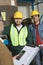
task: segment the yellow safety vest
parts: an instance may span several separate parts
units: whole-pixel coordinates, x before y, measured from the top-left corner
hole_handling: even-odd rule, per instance
[[[26,45],[26,38],[28,34],[28,31],[26,26],[25,26],[21,29],[19,33],[18,32],[16,27],[12,24],[11,27],[10,31],[10,35],[11,41],[13,46],[18,46],[18,45],[22,46]]]

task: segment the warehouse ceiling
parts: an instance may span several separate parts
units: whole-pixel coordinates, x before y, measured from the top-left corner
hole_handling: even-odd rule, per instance
[[[35,0],[34,4],[38,5],[37,4],[43,3],[43,0]]]
[[[34,2],[36,0],[16,0],[19,2]]]
[[[43,2],[43,0],[35,0],[35,3]]]
[[[30,5],[32,1],[33,2],[36,0],[17,0],[17,4],[20,5],[24,6],[25,5]]]
[[[27,5],[31,5],[32,3],[36,4],[43,3],[43,0],[17,0],[17,4],[20,5],[24,6]]]

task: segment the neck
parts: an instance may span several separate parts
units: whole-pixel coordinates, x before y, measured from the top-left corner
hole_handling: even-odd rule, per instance
[[[34,24],[38,25],[39,23],[39,21]]]

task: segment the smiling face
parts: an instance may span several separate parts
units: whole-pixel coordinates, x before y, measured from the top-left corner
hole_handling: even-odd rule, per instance
[[[22,22],[22,18],[18,18],[14,19],[17,26],[19,26]]]
[[[35,15],[31,18],[33,19],[35,24],[39,24],[39,16],[37,15]]]

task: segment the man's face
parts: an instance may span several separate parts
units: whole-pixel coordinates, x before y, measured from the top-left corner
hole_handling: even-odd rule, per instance
[[[3,21],[0,21],[0,34],[4,29],[4,25]]]
[[[34,16],[33,17],[34,23],[40,22],[39,21],[39,17],[40,16],[36,15]]]
[[[21,24],[22,22],[22,18],[18,18],[14,19],[17,26]]]

